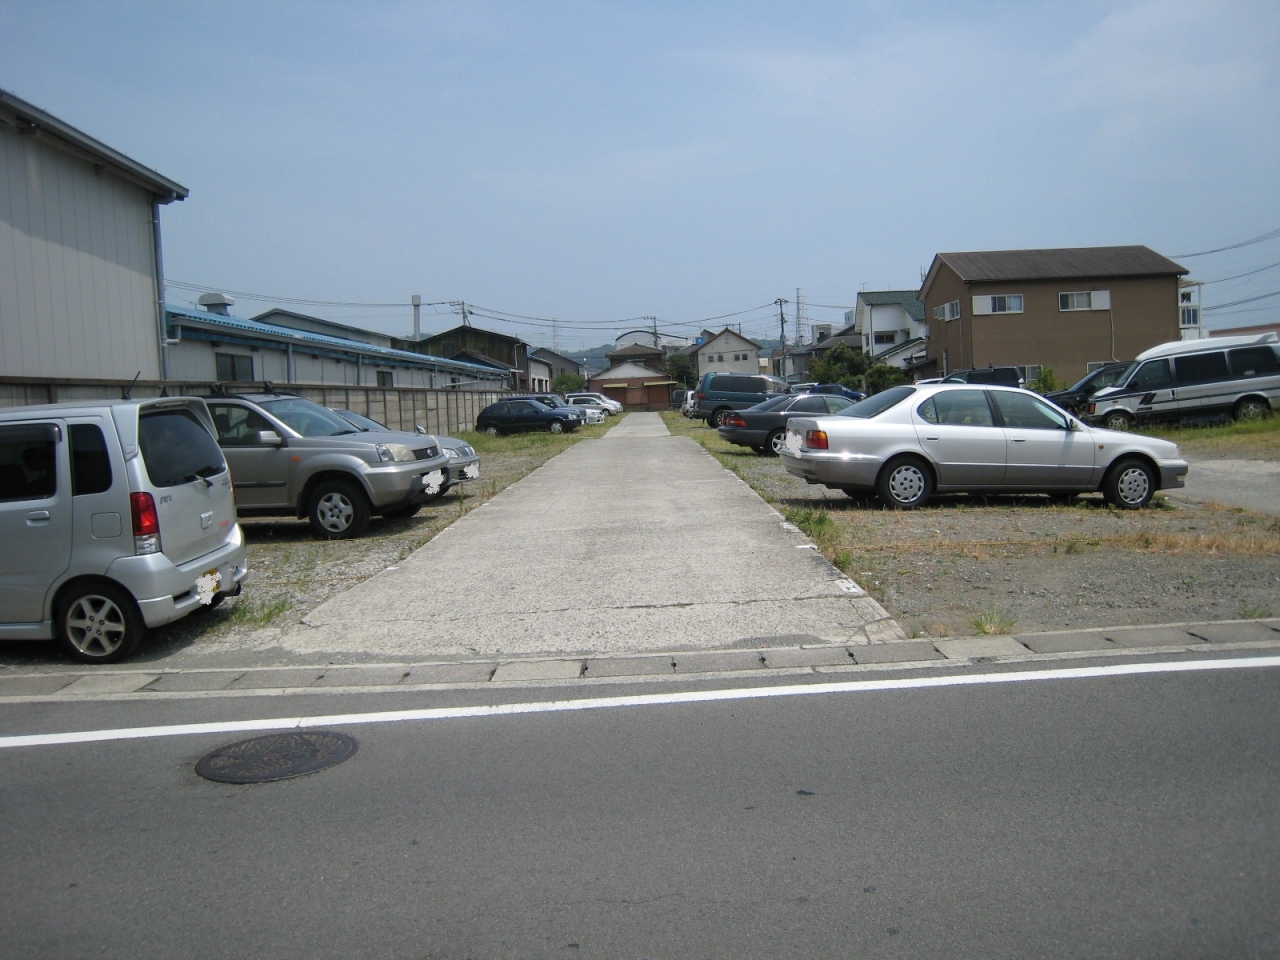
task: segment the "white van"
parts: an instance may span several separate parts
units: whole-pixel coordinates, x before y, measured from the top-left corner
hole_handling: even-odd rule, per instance
[[[181,397],[145,400],[93,401],[0,409],[0,599],[0,639],[58,639],[72,658],[104,664],[129,656],[148,629],[165,624],[238,593],[247,571],[246,549],[236,515],[229,468],[215,440],[210,412],[201,398]]]
[[[1123,430],[1143,421],[1221,419],[1229,416],[1239,421],[1267,417],[1280,403],[1280,338],[1274,333],[1252,336],[1212,338],[1166,343],[1142,352],[1114,386],[1098,391],[1090,398],[1085,419],[1112,429]]]

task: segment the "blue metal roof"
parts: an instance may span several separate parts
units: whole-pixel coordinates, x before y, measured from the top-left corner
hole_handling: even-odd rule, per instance
[[[492,367],[384,347],[353,339],[332,336],[284,326],[166,305],[166,312],[171,324],[181,325],[182,320],[189,320],[273,342],[280,341],[320,345],[350,353],[356,353],[414,365],[469,373],[473,375],[483,373],[491,375],[495,372]]]

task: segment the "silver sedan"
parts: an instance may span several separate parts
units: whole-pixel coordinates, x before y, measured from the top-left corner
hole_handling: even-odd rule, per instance
[[[908,509],[924,505],[935,492],[1002,493],[1045,493],[1065,500],[1082,492],[1101,491],[1109,503],[1126,510],[1147,506],[1156,490],[1183,487],[1188,466],[1173,442],[1090,427],[1032,392],[1015,388],[961,384],[933,384],[893,387],[829,417],[792,418],[780,456],[789,474],[855,495],[873,491],[889,507]]]

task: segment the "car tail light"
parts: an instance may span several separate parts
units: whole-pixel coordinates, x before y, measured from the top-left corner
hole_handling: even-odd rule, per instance
[[[722,425],[744,428],[747,426],[745,419],[740,415],[736,413],[730,413],[723,416],[722,421]]]
[[[143,555],[158,553],[161,549],[159,523],[155,501],[151,493],[144,492],[130,494],[132,521],[136,554]]]
[[[1091,415],[1096,413],[1097,403],[1089,403],[1089,411]]]
[[[810,449],[816,449],[825,450],[829,449],[827,433],[821,430],[810,430],[805,432],[805,446]]]
[[[696,392],[696,398],[700,400],[706,399],[706,394],[702,392]]]

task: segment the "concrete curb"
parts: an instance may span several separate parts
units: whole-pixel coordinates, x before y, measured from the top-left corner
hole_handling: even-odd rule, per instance
[[[10,669],[0,673],[0,703],[129,700],[151,701],[208,697],[252,697],[306,694],[378,693],[541,685],[568,686],[661,680],[812,675],[854,671],[965,666],[975,663],[1030,662],[1081,658],[1280,648],[1280,618],[1099,628],[1003,636],[926,639],[867,645],[803,645],[785,647],[649,653],[614,657],[523,657],[395,663],[339,664],[305,667],[214,668],[143,670],[135,666],[101,667],[89,670]]]

